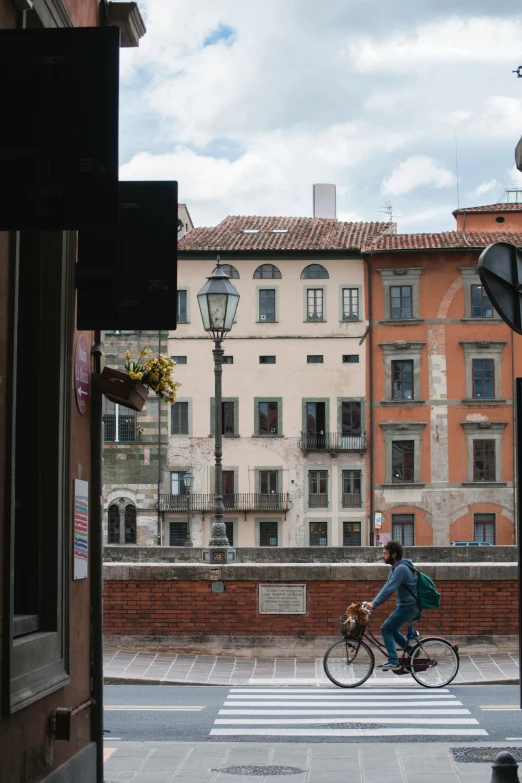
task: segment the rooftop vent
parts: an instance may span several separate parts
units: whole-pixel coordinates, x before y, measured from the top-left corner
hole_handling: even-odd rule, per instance
[[[259,229],[253,228],[245,228],[244,230],[243,228],[243,233],[251,234],[255,234],[259,233]]]
[[[272,230],[272,233],[287,233],[289,229],[285,228],[277,228]]]

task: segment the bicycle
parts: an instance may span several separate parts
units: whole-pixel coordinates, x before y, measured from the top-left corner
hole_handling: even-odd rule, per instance
[[[323,662],[325,673],[332,683],[342,688],[354,688],[363,684],[371,675],[375,668],[375,657],[370,645],[376,648],[387,657],[387,651],[383,644],[376,639],[369,627],[370,612],[368,612],[368,625],[356,627],[354,636],[350,635],[344,624],[347,616],[340,616],[340,630],[344,638],[330,646],[324,656]],[[433,636],[421,638],[414,628],[416,620],[408,627],[407,636],[408,645],[413,642],[411,656],[402,651],[398,668],[393,670],[398,675],[410,674],[421,686],[429,688],[441,688],[450,684],[458,673],[459,667],[458,645],[450,643],[446,638]]]

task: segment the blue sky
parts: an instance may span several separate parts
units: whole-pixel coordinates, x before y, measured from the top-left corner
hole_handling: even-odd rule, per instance
[[[344,0],[251,0],[192,0],[190,4],[174,0],[142,0],[148,31],[137,49],[121,50],[120,161],[122,179],[178,179],[180,200],[187,202],[196,225],[214,225],[229,214],[312,215],[312,183],[329,181],[337,185],[338,218],[348,220],[381,220],[385,203],[391,203],[401,232],[446,231],[455,227],[451,211],[457,207],[456,146],[458,150],[458,189],[461,207],[496,202],[506,187],[522,186],[522,176],[514,169],[513,150],[522,132],[522,82],[511,71],[522,63],[522,15],[515,4],[494,4],[487,0]]]

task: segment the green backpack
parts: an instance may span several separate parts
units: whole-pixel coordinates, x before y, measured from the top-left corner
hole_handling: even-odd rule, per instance
[[[411,566],[416,575],[417,587],[417,600],[422,610],[423,609],[431,609],[440,607],[441,599],[441,595],[437,590],[434,582],[432,578]],[[410,594],[415,597],[411,589],[406,586],[407,589]]]

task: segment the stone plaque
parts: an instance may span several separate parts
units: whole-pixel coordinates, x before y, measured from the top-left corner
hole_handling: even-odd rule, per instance
[[[259,584],[259,614],[306,614],[306,584]]]

